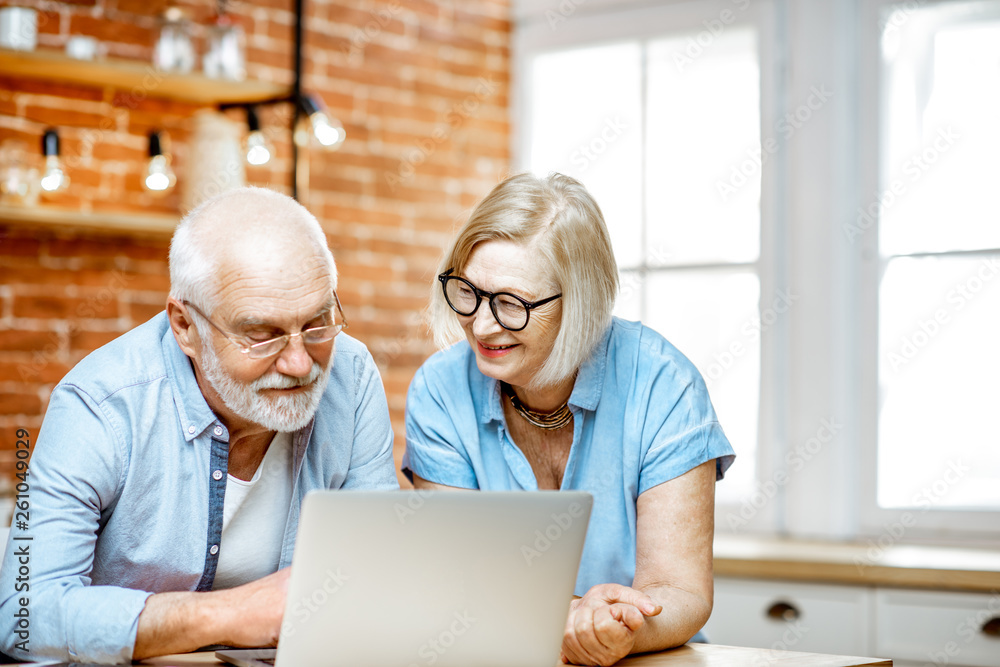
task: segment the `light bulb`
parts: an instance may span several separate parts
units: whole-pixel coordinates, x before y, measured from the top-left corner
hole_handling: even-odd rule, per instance
[[[176,182],[176,178],[170,166],[169,156],[162,154],[160,133],[152,131],[149,136],[149,149],[148,153],[150,157],[143,183],[146,190],[154,194],[162,194],[174,186]]]
[[[45,157],[45,169],[40,182],[41,191],[46,194],[53,194],[61,192],[67,189],[69,185],[69,178],[66,174],[59,159],[60,147],[59,137],[55,129],[48,129],[42,136],[42,152]]]
[[[346,138],[346,133],[340,121],[330,116],[319,98],[307,95],[300,98],[301,108],[310,121],[313,135],[320,144],[330,150],[336,150],[341,146]],[[304,146],[304,137],[296,136],[296,141]]]
[[[270,161],[273,152],[263,132],[257,131],[249,134],[247,138],[247,144],[246,159],[249,164],[254,165],[263,165]]]
[[[41,189],[45,193],[52,194],[64,191],[69,187],[69,178],[64,171],[57,156],[47,156],[45,160],[45,170],[40,182]]]
[[[248,106],[246,109],[249,134],[248,133],[246,144],[246,159],[249,164],[254,165],[263,165],[270,161],[274,153],[274,149],[270,142],[260,129],[260,124],[256,112],[252,106]]]
[[[162,155],[152,156],[148,164],[146,175],[144,181],[144,185],[147,190],[156,193],[161,193],[173,187],[176,182],[176,178],[170,167],[166,156]]]
[[[316,138],[319,143],[328,148],[333,149],[339,148],[346,138],[346,133],[339,121],[332,119],[324,112],[316,112],[310,116],[310,120],[313,127],[313,131]]]

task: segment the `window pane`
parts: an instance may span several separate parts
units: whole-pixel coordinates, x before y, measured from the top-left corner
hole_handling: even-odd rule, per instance
[[[609,228],[620,268],[637,266],[641,253],[641,48],[635,42],[543,54],[533,59],[530,69],[529,122],[530,141],[528,164],[532,172],[542,175],[557,171],[578,179],[587,187],[601,208]]]
[[[704,377],[720,421],[738,456],[738,462],[727,475],[727,482],[717,487],[717,501],[739,503],[753,491],[758,422],[760,375],[760,343],[761,323],[758,315],[759,281],[756,273],[745,271],[697,271],[679,270],[651,274],[647,281],[646,311],[642,321],[663,335],[692,361]]]
[[[882,189],[871,202],[881,201],[880,244],[883,255],[991,248],[1000,248],[1000,201],[995,194],[1000,177],[997,155],[1000,141],[1000,9],[996,3],[951,3],[941,6],[901,9],[889,15],[883,41],[886,100],[882,121],[888,144],[882,165]],[[859,225],[871,224],[871,215],[859,210]],[[992,6],[992,18],[981,15]]]
[[[880,289],[880,337],[879,344],[880,408],[878,443],[878,503],[883,507],[1000,509],[1000,438],[997,421],[1000,392],[1000,254],[987,257],[898,258],[889,261]]]
[[[753,491],[760,391],[760,324],[758,319],[759,279],[754,271],[688,270],[656,271],[655,267],[692,263],[755,262],[760,252],[760,164],[752,159],[760,150],[760,79],[755,30],[732,27],[716,37],[711,49],[691,64],[679,65],[674,55],[688,46],[690,35],[548,53],[535,56],[529,64],[527,137],[529,169],[541,175],[554,170],[579,178],[595,196],[606,216],[619,264],[622,291],[614,314],[641,321],[661,331],[698,366],[706,380],[721,422],[741,458],[718,492],[719,503],[739,502]]]
[[[760,116],[760,78],[755,33],[750,29],[730,29],[716,36],[711,48],[694,60],[685,56],[695,34],[652,42],[649,47],[647,120],[647,199],[649,264],[655,266],[711,262],[754,262],[759,255],[761,167],[757,158],[761,149]]]
[[[620,287],[619,295],[615,305],[614,315],[621,318],[632,321],[640,321],[642,317],[642,299],[644,288],[644,275],[638,271],[621,271],[619,275]]]

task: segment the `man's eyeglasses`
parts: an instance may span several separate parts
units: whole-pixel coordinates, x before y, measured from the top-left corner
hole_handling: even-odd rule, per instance
[[[316,345],[329,342],[344,329],[348,327],[337,294],[333,292],[334,299],[337,311],[340,315],[341,322],[335,324],[309,328],[292,334],[287,334],[252,344],[238,340],[217,325],[200,309],[192,303],[186,300],[181,302],[196,312],[229,341],[238,347],[240,351],[251,359],[264,359],[278,354],[285,348],[292,338],[300,337],[305,345]]]
[[[437,277],[441,283],[446,301],[455,312],[463,316],[471,316],[476,312],[483,298],[488,300],[491,311],[501,327],[510,331],[521,331],[527,326],[531,310],[548,303],[562,296],[562,293],[534,302],[530,302],[514,294],[503,292],[492,293],[481,290],[464,278],[451,275],[455,269],[450,269]]]

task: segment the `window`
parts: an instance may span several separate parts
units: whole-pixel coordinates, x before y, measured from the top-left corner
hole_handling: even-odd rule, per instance
[[[757,28],[732,5],[712,21],[692,23],[677,11],[662,10],[647,35],[597,41],[538,49],[523,60],[526,131],[522,143],[523,167],[541,175],[555,170],[577,178],[591,191],[605,215],[616,253],[622,288],[616,315],[643,322],[663,334],[698,367],[706,381],[720,420],[742,459],[719,488],[720,500],[735,502],[753,490],[759,424],[761,360],[761,280],[760,59]]]
[[[879,190],[873,210],[878,222],[878,384],[876,500],[879,510],[942,510],[942,520],[961,522],[963,509],[968,530],[986,526],[968,512],[1000,511],[1000,445],[996,417],[1000,394],[1000,207],[995,194],[1000,171],[996,158],[1000,137],[1000,1],[947,2],[923,6],[899,3],[881,7],[881,80]]]
[[[807,538],[868,540],[877,548],[900,541],[993,541],[1000,530],[1000,437],[995,424],[1000,395],[1000,205],[995,197],[1000,170],[1000,0],[869,0],[830,3],[700,0],[654,6],[633,0],[593,0],[587,3],[516,2],[515,166],[541,173],[559,170],[583,180],[603,207],[616,246],[623,289],[618,315],[640,320],[660,331],[699,366],[739,458],[717,493],[717,531],[772,532]]]

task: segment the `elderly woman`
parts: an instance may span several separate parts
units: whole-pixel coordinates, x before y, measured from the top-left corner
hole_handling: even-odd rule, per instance
[[[674,346],[645,326],[611,317],[618,287],[618,275],[609,235],[599,207],[579,181],[556,173],[544,179],[523,173],[502,182],[478,205],[447,251],[432,295],[431,310],[438,343],[467,339],[435,354],[419,369],[409,389],[406,411],[407,450],[402,467],[418,489],[586,490],[595,498],[585,547],[562,645],[563,662],[609,665],[628,654],[677,646],[691,639],[710,616],[713,595],[712,562],[714,487],[734,458],[698,371]]]

